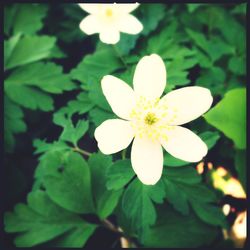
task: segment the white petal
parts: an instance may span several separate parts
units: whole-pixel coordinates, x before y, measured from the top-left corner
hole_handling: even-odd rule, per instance
[[[80,24],[80,29],[88,35],[91,35],[95,33],[99,33],[101,29],[102,24],[99,21],[96,17],[95,15],[89,15],[83,19]]]
[[[136,99],[135,94],[133,90],[130,86],[120,79],[110,75],[107,75],[102,78],[101,84],[103,92],[114,113],[121,118],[125,119],[130,120],[130,114],[133,108],[136,104]]]
[[[210,90],[206,88],[195,86],[186,87],[175,90],[167,94],[161,99],[159,104],[164,103],[167,105],[169,112],[176,110],[176,118],[167,124],[174,125],[180,125],[191,121],[197,118],[207,111],[211,107],[213,100]]]
[[[163,139],[161,141],[162,145],[165,149],[168,152],[175,157],[182,160],[190,162],[197,162],[201,160],[207,153],[207,145],[194,133],[188,129],[183,127],[177,126],[173,126],[172,130],[166,130],[167,140]]]
[[[160,97],[163,92],[166,85],[166,70],[165,65],[161,57],[155,54],[153,54],[149,56],[144,56],[139,62],[136,67],[133,82],[135,92],[139,95],[141,95],[149,99],[152,99]]]
[[[138,20],[137,18],[129,14],[128,15],[124,15],[119,21],[118,27],[119,31],[130,34],[138,34],[143,28],[142,24]]]
[[[104,121],[101,125],[96,128],[94,135],[96,140],[97,140],[100,151],[104,154],[112,154],[120,151],[128,147],[134,136],[133,130],[131,126],[130,127],[130,122],[119,119],[111,119]]]
[[[93,14],[98,13],[100,8],[100,4],[91,4],[87,3],[85,4],[78,4],[83,10],[91,14]]]
[[[146,139],[142,139],[137,136],[134,140],[132,147],[131,154],[131,158],[132,166],[137,176],[141,182],[147,185],[152,185],[156,184],[161,177],[163,168],[163,153],[162,148],[159,142],[153,142],[150,140]]]
[[[119,42],[120,38],[120,34],[118,30],[110,28],[107,28],[103,30],[100,33],[100,39],[103,43],[110,44],[117,44],[115,43]]]
[[[139,3],[127,4],[129,3],[126,3],[122,4],[116,4],[116,5],[120,12],[129,13],[136,9],[139,5]]]

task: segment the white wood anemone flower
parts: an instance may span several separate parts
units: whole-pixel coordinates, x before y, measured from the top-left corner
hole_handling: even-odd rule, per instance
[[[101,4],[91,4],[87,3],[85,4],[78,4],[81,8],[90,14],[81,21],[80,25],[80,29],[88,35],[91,35],[95,33],[99,33],[99,38],[103,43],[112,44],[116,44],[120,39],[120,32],[122,32],[134,35],[140,33],[143,28],[143,26],[137,18],[129,13],[136,9],[139,5],[138,3],[128,4],[118,4],[114,3],[106,4],[107,3]]]
[[[175,157],[190,162],[199,162],[207,153],[207,146],[197,135],[188,129],[180,126],[197,118],[207,111],[211,106],[213,99],[209,89],[197,86],[184,87],[170,92],[160,98],[165,88],[167,75],[164,63],[160,56],[154,54],[143,57],[139,62],[136,67],[133,79],[133,89],[123,81],[111,75],[107,75],[102,78],[101,84],[103,92],[114,113],[122,119],[111,119],[104,121],[101,125],[96,128],[94,135],[98,143],[98,147],[103,154],[112,154],[127,148],[134,138],[131,151],[131,160],[132,166],[140,181],[147,185],[152,185],[156,184],[162,175],[163,167],[163,152],[162,147],[168,152]]]

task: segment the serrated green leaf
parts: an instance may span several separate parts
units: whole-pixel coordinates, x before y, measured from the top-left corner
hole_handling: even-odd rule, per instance
[[[111,191],[106,188],[107,178],[105,173],[106,173],[107,168],[111,165],[112,165],[112,158],[109,156],[105,156],[100,153],[96,154],[92,154],[89,159],[88,162],[90,167],[92,180],[92,188],[95,202],[96,210],[97,213],[100,218],[103,219],[110,215],[113,211],[117,205],[122,192],[122,190]]]
[[[64,150],[69,150],[70,148],[65,142],[61,141],[55,141],[52,143],[48,143],[44,140],[36,139],[33,141],[33,145],[36,149],[35,154],[46,153],[44,154],[51,152],[59,151]]]
[[[228,63],[228,66],[232,73],[233,72],[234,74],[241,75],[245,75],[246,73],[246,60],[245,56],[235,56],[231,58],[230,59]]]
[[[77,153],[71,152],[64,152],[58,151],[47,155],[47,157],[40,163],[38,168],[36,172],[36,177],[42,178],[42,182],[44,185],[49,196],[55,203],[68,210],[77,213],[90,213],[94,211],[93,206],[91,187],[91,179],[90,174],[89,167],[85,160]]]
[[[89,122],[84,120],[79,120],[75,126],[74,125],[71,119],[67,114],[62,111],[58,111],[60,112],[55,113],[53,118],[53,122],[58,125],[63,127],[63,130],[60,136],[60,138],[61,140],[70,142],[75,146],[77,146],[77,143],[81,137],[85,136],[84,135],[87,131],[89,127]]]
[[[68,114],[71,115],[75,113],[81,114],[80,115],[85,113],[92,109],[95,105],[94,102],[93,104],[89,98],[87,93],[83,92],[84,93],[80,93],[75,100],[72,100],[67,103],[68,110]]]
[[[89,113],[90,117],[90,119],[95,125],[95,127],[99,126],[102,122],[108,119],[110,119],[115,118],[115,117],[114,113],[108,112],[100,108],[96,107],[97,108],[93,108]]]
[[[207,113],[204,116],[207,122],[223,132],[225,135],[234,141],[236,147],[243,150],[246,146],[246,88],[240,88],[231,90],[226,93],[224,98],[213,108]]]
[[[4,99],[4,138],[5,150],[8,152],[12,151],[14,146],[15,142],[14,134],[25,132],[27,128],[25,123],[23,120],[23,113],[22,109],[15,104],[5,96]]]
[[[162,4],[159,3],[155,4],[151,4],[141,5],[139,9],[138,7],[139,14],[137,15],[140,16],[140,20],[142,23],[144,28],[143,29],[141,33],[144,35],[148,35],[151,31],[155,30],[160,21],[163,19],[165,12],[165,6]]]
[[[135,174],[132,168],[131,161],[129,160],[118,160],[113,164],[108,167],[106,171],[107,181],[106,186],[108,190],[118,190],[122,188],[132,179]]]
[[[70,72],[72,79],[75,79],[80,81],[81,83],[86,85],[89,81],[94,81],[100,84],[100,81],[102,77],[113,72],[115,70],[124,67],[121,62],[120,60],[115,53],[114,48],[103,45],[104,46],[96,50],[93,54],[85,56],[81,62],[79,63],[77,67]]]
[[[165,152],[164,155],[164,165],[170,167],[179,167],[184,166],[189,164],[190,163],[176,158],[169,154],[170,153]]]
[[[122,208],[128,220],[130,220],[132,226],[141,239],[150,226],[154,224],[157,216],[152,200],[158,203],[162,202],[165,195],[165,191],[160,191],[162,187],[160,183],[157,187],[153,186],[149,186],[142,184],[138,179],[134,179],[132,183],[130,183],[128,187],[125,191],[122,200]]]
[[[14,212],[10,213],[10,212],[5,213],[4,221],[5,225],[5,231],[11,233],[20,233],[15,239],[15,245],[18,247],[31,247],[51,240],[63,234],[64,239],[58,242],[53,246],[76,247],[82,247],[88,239],[93,233],[97,225],[87,223],[77,215],[69,212],[58,206],[50,200],[46,193],[38,189],[37,191],[30,193],[28,197],[28,205],[20,204],[15,206]]]
[[[10,35],[10,33],[15,34],[21,33],[26,34],[34,34],[40,30],[43,26],[43,22],[42,21],[45,16],[46,16],[48,8],[47,4],[27,4],[23,3],[21,4],[13,4],[5,7],[4,14],[4,28],[5,26],[4,32],[6,35]],[[29,14],[32,13],[32,15]]]
[[[223,92],[224,94],[225,88],[224,83],[225,85],[226,76],[225,72],[219,67],[211,67],[210,69],[202,70],[200,74],[200,77],[197,78],[195,83],[200,86],[202,86],[210,89],[213,95],[222,95]]]
[[[11,85],[5,88],[10,89],[20,85],[31,86],[36,87],[46,92],[51,93],[57,94],[61,93],[66,90],[71,90],[75,88],[75,84],[71,81],[69,75],[64,74],[62,67],[56,64],[51,62],[47,63],[38,62],[20,67],[13,71],[9,77],[5,81],[5,85]]]
[[[11,69],[17,66],[20,66],[46,58],[49,56],[54,46],[56,41],[55,37],[47,36],[37,36],[25,35],[27,36],[22,36],[13,46],[13,38],[4,42],[4,47],[10,47],[10,43],[11,45],[12,43],[11,48],[12,46],[11,53],[9,49],[8,52],[9,53],[5,53],[4,57],[4,69],[7,70]]]
[[[53,102],[53,98],[47,94],[34,87],[31,87],[23,85],[17,85],[14,87],[11,86],[11,84],[4,84],[4,89],[8,97],[14,102],[18,104],[23,107],[34,110],[39,109],[43,111],[50,111],[54,109]]]
[[[197,217],[193,212],[186,216],[182,215],[174,210],[169,204],[165,204],[159,208],[157,212],[158,216],[156,224],[149,229],[145,234],[143,244],[147,247],[170,248],[198,247],[207,245],[213,242],[219,234],[219,229],[206,224],[197,218]]]

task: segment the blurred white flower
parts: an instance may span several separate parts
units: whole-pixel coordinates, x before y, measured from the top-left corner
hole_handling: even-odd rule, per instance
[[[125,3],[123,4],[118,4],[114,3],[110,4],[100,4],[102,3],[95,4],[91,4],[88,3],[84,4],[78,4],[81,8],[90,14],[81,21],[80,25],[80,29],[88,35],[91,35],[95,33],[99,33],[100,40],[104,43],[111,44],[116,44],[120,39],[120,32],[136,35],[143,29],[142,23],[138,21],[138,19],[129,13],[135,10],[139,5],[138,3],[130,4]]]
[[[127,84],[121,80],[111,75],[104,76],[101,82],[103,92],[114,113],[122,119],[110,119],[103,122],[95,131],[95,137],[98,143],[98,146],[102,153],[107,154],[115,153],[124,149],[129,145],[134,137],[131,153],[132,166],[139,179],[145,184],[149,185],[153,185],[160,179],[163,168],[163,154],[162,147],[172,155],[177,158],[191,162],[199,162],[207,153],[207,146],[197,135],[186,128],[179,126],[197,118],[207,111],[210,107],[213,99],[209,90],[205,88],[195,86],[182,88],[171,92],[160,98],[166,86],[166,71],[164,62],[157,54],[143,57],[136,66],[133,82],[134,90]]]

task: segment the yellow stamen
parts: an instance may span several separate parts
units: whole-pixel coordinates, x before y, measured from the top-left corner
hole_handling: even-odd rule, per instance
[[[113,11],[111,9],[107,9],[106,12],[106,16],[111,17],[113,15]]]

